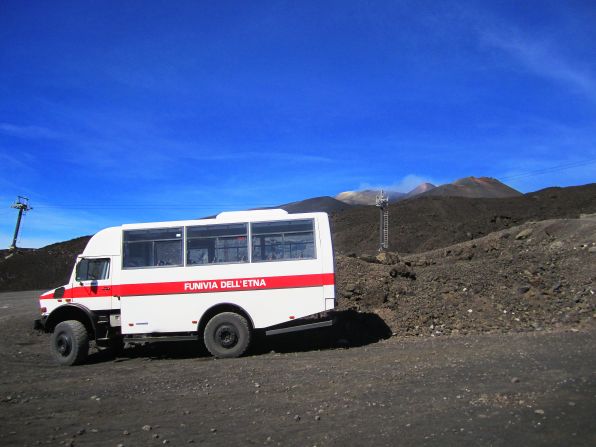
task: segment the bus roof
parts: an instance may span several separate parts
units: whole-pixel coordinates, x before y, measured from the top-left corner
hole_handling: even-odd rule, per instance
[[[121,239],[122,230],[157,228],[178,227],[204,224],[203,225],[223,223],[242,222],[252,222],[266,220],[280,220],[289,219],[312,218],[318,215],[326,214],[321,212],[289,214],[288,212],[282,209],[268,209],[264,210],[256,210],[225,212],[220,213],[214,218],[172,221],[154,222],[126,224],[116,227],[112,227],[104,229],[95,234],[88,243],[83,253],[84,256],[117,255],[120,253]]]
[[[295,219],[313,217],[324,213],[301,213],[291,214],[282,209],[269,209],[265,210],[252,210],[242,211],[222,212],[215,217],[200,219],[142,223],[126,224],[122,225],[122,229],[139,229],[161,227],[168,227],[185,226],[201,224],[213,224],[231,222],[250,222],[264,220],[272,220]]]

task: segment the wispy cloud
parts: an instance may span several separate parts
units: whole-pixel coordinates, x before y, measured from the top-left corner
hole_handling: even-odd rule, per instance
[[[57,157],[70,164],[87,169],[92,165],[97,172],[109,173],[111,178],[120,180],[139,179],[159,181],[168,179],[171,175],[170,168],[184,173],[192,163],[243,162],[253,161],[270,164],[310,164],[333,163],[337,160],[308,149],[299,149],[294,151],[291,147],[282,148],[278,151],[270,145],[262,151],[246,150],[239,148],[227,148],[216,142],[211,146],[208,142],[200,141],[163,134],[151,120],[86,111],[83,115],[60,104],[49,103],[44,106],[51,112],[71,124],[69,129],[42,127],[34,125],[17,125],[6,122],[0,122],[0,133],[16,138],[56,139],[60,144],[53,147]],[[7,162],[13,164],[18,160],[12,156]]]
[[[20,150],[16,155],[11,155],[15,152],[8,149],[3,145],[0,145],[0,188],[4,193],[11,192],[16,194],[31,190],[27,185],[27,180],[33,171],[33,167],[31,166],[32,158],[31,154]]]
[[[10,155],[5,152],[0,152],[0,165],[8,167],[10,169],[23,169],[27,167],[27,164],[20,158]]]
[[[4,122],[0,122],[0,133],[20,138],[33,139],[52,139],[61,138],[63,135],[56,131],[45,127],[30,125],[20,125]]]
[[[331,163],[337,161],[329,157],[299,153],[277,152],[269,152],[262,155],[266,158],[279,161],[297,163]]]
[[[242,151],[244,152],[236,152],[212,154],[204,153],[188,153],[184,155],[184,158],[196,161],[221,161],[244,160],[265,160],[298,163],[331,163],[334,161],[332,158],[318,155],[313,155],[305,153],[275,152],[268,151],[266,152]]]
[[[547,39],[529,36],[514,28],[501,23],[497,26],[488,26],[484,20],[481,26],[476,27],[482,42],[487,45],[502,51],[521,66],[536,75],[562,83],[583,94],[593,102],[596,102],[596,79],[593,73],[589,72],[586,68],[582,68],[578,62],[568,60],[567,55],[554,43]]]
[[[414,174],[408,174],[396,182],[388,184],[381,184],[361,183],[359,187],[360,190],[365,189],[381,190],[382,189],[388,191],[394,191],[406,193],[410,191],[422,183],[431,183],[435,185],[439,185],[448,182],[444,180],[433,178],[430,176]]]

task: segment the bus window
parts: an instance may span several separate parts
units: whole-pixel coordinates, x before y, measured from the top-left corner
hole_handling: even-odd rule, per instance
[[[106,258],[107,259],[83,259],[77,264],[76,271],[76,280],[79,281],[98,280],[109,279],[109,266],[110,260]]]
[[[314,230],[314,221],[311,219],[304,220],[269,222],[251,223],[252,245],[252,262],[260,262],[282,260],[311,259],[315,259]]]
[[[129,268],[164,266],[180,266],[183,264],[182,259],[182,227],[178,228],[153,229],[143,230],[132,230],[124,231],[123,240],[123,268]]]
[[[241,263],[248,262],[248,249],[247,224],[243,223],[239,224],[232,224],[210,225],[187,227],[187,245],[186,249],[187,257],[187,265],[215,264],[220,263]]]

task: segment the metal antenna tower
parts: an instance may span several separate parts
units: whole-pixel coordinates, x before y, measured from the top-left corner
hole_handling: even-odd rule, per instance
[[[388,233],[389,213],[388,206],[389,200],[382,189],[376,197],[375,205],[380,208],[380,242],[379,251],[383,251],[388,249]]]
[[[33,208],[29,206],[29,199],[26,197],[18,196],[16,201],[11,207],[19,210],[16,225],[14,234],[11,246],[9,248],[10,251],[15,251],[17,247],[16,248],[16,244],[20,227],[22,217],[24,213],[33,209]]]

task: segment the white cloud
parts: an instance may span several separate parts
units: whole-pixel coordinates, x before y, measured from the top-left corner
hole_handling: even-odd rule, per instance
[[[17,125],[0,121],[0,133],[21,138],[32,139],[53,139],[63,137],[60,133],[45,127],[30,125]]]
[[[388,191],[394,191],[406,193],[410,191],[422,183],[431,183],[436,186],[447,182],[442,180],[441,180],[424,175],[412,174],[408,174],[396,182],[387,184],[381,184],[361,183],[358,189],[360,190],[367,189],[378,190],[382,189]]]
[[[328,157],[297,152],[296,153],[284,152],[257,152],[249,151],[212,154],[200,153],[189,153],[186,150],[183,158],[195,161],[218,161],[241,160],[262,160],[277,161],[295,163],[332,163],[334,160]]]
[[[563,83],[577,91],[582,93],[592,101],[596,103],[596,80],[593,74],[582,68],[578,64],[568,60],[564,52],[560,51],[554,44],[544,39],[533,38],[523,34],[517,30],[507,26],[492,27],[484,23],[476,28],[481,37],[482,42],[505,53],[515,60],[523,67],[536,75]]]

